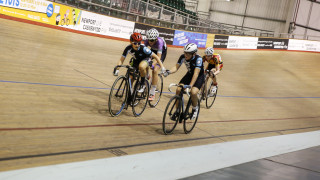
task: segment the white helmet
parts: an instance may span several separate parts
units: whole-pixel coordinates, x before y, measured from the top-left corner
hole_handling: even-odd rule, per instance
[[[148,30],[146,34],[148,40],[155,40],[159,37],[159,33],[155,28],[151,28],[153,29]]]
[[[194,43],[190,43],[184,46],[184,52],[192,53],[192,54],[196,52],[197,52],[198,48],[196,44]]]
[[[205,53],[207,56],[215,54],[214,53],[214,49],[212,47],[208,47],[205,51]]]

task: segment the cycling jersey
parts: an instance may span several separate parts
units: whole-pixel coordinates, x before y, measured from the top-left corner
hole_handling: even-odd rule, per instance
[[[158,37],[156,42],[151,46],[149,42],[149,40],[145,40],[144,45],[146,46],[150,46],[151,48],[151,50],[153,50],[157,51],[156,55],[158,53],[162,54],[164,50],[165,51],[167,48],[167,47],[166,43],[164,39],[160,37]]]
[[[140,45],[137,51],[133,49],[132,45],[128,45],[123,52],[122,56],[125,58],[129,52],[129,54],[131,54],[134,60],[133,63],[135,66],[136,67],[141,61],[146,60],[148,61],[151,58],[152,52],[150,49],[143,45]]]
[[[220,71],[221,70],[223,66],[223,62],[220,55],[218,54],[213,54],[212,57],[214,57],[209,60],[207,60],[206,56],[203,56],[203,60],[204,62],[208,62],[209,64],[208,68],[209,70],[216,67],[216,65],[218,65],[219,63],[220,67]]]
[[[203,74],[204,72],[203,61],[201,57],[202,56],[197,55],[193,56],[190,60],[186,60],[184,54],[182,54],[179,59],[177,63],[180,65],[184,62],[188,70],[188,73],[193,74],[194,74],[194,72],[195,68],[199,68],[200,70],[199,76]]]

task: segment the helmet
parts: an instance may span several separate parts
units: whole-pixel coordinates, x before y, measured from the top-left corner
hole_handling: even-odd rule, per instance
[[[153,29],[148,30],[146,34],[148,40],[155,40],[159,37],[159,33],[155,28],[151,28]]]
[[[130,40],[131,41],[135,41],[139,42],[142,41],[142,35],[139,33],[133,33],[132,35],[131,33]]]
[[[205,53],[207,56],[215,54],[214,53],[214,49],[212,47],[208,47],[205,51]]]
[[[184,52],[193,53],[197,52],[198,48],[196,44],[194,43],[190,43],[184,46]]]

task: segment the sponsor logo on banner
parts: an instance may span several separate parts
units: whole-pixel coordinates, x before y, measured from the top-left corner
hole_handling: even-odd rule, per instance
[[[258,42],[257,48],[260,49],[280,49],[287,50],[289,41],[288,39],[282,39],[266,38],[260,38],[259,37]]]
[[[175,30],[174,40],[173,41],[173,45],[180,46],[184,46],[189,43],[195,43],[200,48],[204,48],[206,45],[207,38],[207,34],[195,33],[191,32],[187,32],[183,31]]]
[[[24,10],[32,11],[34,12],[47,13],[48,6],[51,4],[52,6],[52,2],[44,0],[0,0],[0,6],[10,7],[12,8]]]
[[[305,51],[313,51],[320,52],[320,42],[318,41],[309,41],[303,40],[289,39],[289,41],[288,50],[292,50]]]
[[[227,49],[257,49],[258,39],[258,37],[247,37],[233,36],[229,36]]]
[[[130,38],[130,34],[132,34],[134,27],[134,22],[119,19],[92,13],[86,11],[82,11],[82,13],[80,23],[78,27],[78,30],[94,33],[104,35],[121,38],[128,39]]]
[[[229,36],[217,35],[215,35],[214,40],[214,42],[213,47],[216,48],[227,48],[228,44],[228,42]]]
[[[144,40],[146,39],[146,34],[147,30],[154,28],[158,30],[159,34],[159,37],[162,37],[166,42],[166,44],[171,45],[173,44],[174,32],[174,30],[163,28],[155,27],[143,24],[137,23],[135,23],[134,32],[138,32],[139,33],[142,35]]]

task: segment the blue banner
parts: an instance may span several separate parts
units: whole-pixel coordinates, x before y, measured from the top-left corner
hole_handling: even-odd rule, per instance
[[[184,46],[189,43],[193,43],[197,44],[198,47],[203,48],[206,46],[207,36],[207,34],[195,33],[191,32],[187,32],[183,31],[175,30],[175,33],[173,41],[173,45],[178,46]]]

